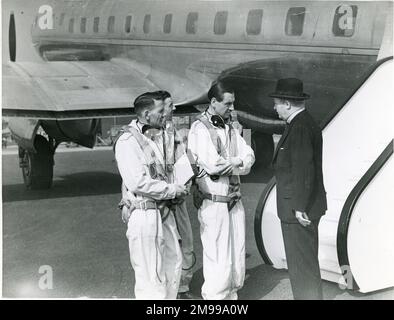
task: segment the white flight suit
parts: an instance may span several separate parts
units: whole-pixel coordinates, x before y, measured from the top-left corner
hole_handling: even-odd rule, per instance
[[[238,201],[229,213],[227,203],[215,202],[205,199],[198,213],[200,224],[200,231],[203,248],[203,265],[204,283],[202,287],[202,295],[204,299],[238,299],[237,292],[243,285],[245,274],[245,215],[242,201]],[[207,127],[199,121],[195,121],[192,125],[189,134],[189,141],[188,146],[195,158],[200,169],[204,169],[208,174],[196,180],[201,191],[211,194],[228,196],[229,186],[229,177],[221,175],[217,181],[212,181],[209,175],[220,174],[229,164],[229,159],[225,159],[219,155],[212,141]],[[238,157],[243,161],[243,166],[234,172],[240,175],[248,174],[255,159],[253,150],[248,146],[236,129]],[[229,145],[229,128],[227,124],[224,128],[215,128],[216,132],[228,154],[230,154]]]
[[[193,274],[193,267],[195,263],[195,258],[193,246],[193,235],[192,228],[189,215],[186,204],[186,200],[184,202],[176,206],[175,217],[179,234],[181,238],[182,264],[182,269],[180,283],[178,293],[184,293],[190,291],[190,284]],[[166,125],[167,133],[174,132],[174,124],[169,121]],[[184,141],[180,131],[175,131],[179,139],[181,139],[184,148],[186,148],[185,141]],[[172,138],[169,143],[174,143]],[[174,152],[173,148],[169,149]],[[167,135],[170,137],[170,134]]]
[[[182,256],[179,243],[180,238],[177,229],[174,215],[171,211],[163,222],[159,210],[154,209],[146,210],[136,209],[132,213],[128,222],[126,235],[129,242],[130,260],[135,273],[135,299],[176,299],[181,274],[182,262]],[[163,200],[175,198],[176,193],[175,186],[164,181],[151,178],[147,162],[139,145],[131,133],[124,133],[118,140],[115,147],[115,155],[120,173],[124,183],[128,190],[129,200],[133,201],[146,199]],[[148,141],[160,162],[164,164],[163,149],[163,142],[161,138],[155,138],[155,142],[145,137]],[[134,119],[129,125],[141,131],[140,125]]]

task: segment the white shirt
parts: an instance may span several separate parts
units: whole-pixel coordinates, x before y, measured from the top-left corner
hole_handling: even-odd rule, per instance
[[[176,192],[175,185],[161,180],[153,179],[150,176],[148,164],[138,143],[132,135],[133,134],[125,132],[117,141],[115,148],[115,156],[120,174],[126,187],[130,193],[134,193],[139,198],[147,197],[157,200],[162,200],[175,198]],[[155,152],[157,158],[164,164],[163,153],[163,145],[161,137],[159,135],[155,141],[155,142],[143,136],[148,142]],[[134,119],[129,125],[137,129],[141,132],[141,128]]]
[[[305,110],[305,108],[301,108],[301,109],[296,111],[287,118],[286,122],[289,123],[300,113]]]

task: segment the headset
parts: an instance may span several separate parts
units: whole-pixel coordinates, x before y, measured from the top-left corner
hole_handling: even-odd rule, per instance
[[[211,121],[212,123],[215,127],[219,127],[224,129],[225,127],[225,123],[226,123],[223,118],[219,115],[213,115],[211,117]]]
[[[212,123],[215,127],[219,127],[224,129],[225,128],[225,124],[230,124],[232,120],[232,116],[230,114],[230,117],[226,120],[224,120],[222,116],[217,114],[216,115],[212,115],[208,110],[209,106],[206,110],[206,112],[209,116],[210,114],[210,119]]]

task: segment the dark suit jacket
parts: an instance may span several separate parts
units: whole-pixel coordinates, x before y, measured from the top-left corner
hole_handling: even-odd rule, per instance
[[[273,162],[277,184],[277,201],[278,215],[282,222],[291,223],[298,223],[294,211],[305,211],[311,220],[318,220],[325,212],[327,208],[326,194],[323,182],[322,165],[322,137],[321,130],[309,113],[305,110],[295,116],[285,130],[278,144],[273,157]]]

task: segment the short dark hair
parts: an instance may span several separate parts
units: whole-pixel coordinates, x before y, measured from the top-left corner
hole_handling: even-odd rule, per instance
[[[223,99],[224,93],[230,93],[234,94],[234,90],[233,89],[228,82],[226,82],[222,80],[218,80],[213,82],[208,92],[208,97],[211,102],[212,98],[216,98],[217,101],[221,102]]]
[[[167,91],[163,90],[160,90],[155,92],[159,97],[160,95],[160,99],[164,101],[166,99],[171,97],[171,94]]]
[[[147,110],[151,110],[151,109],[154,105],[154,100],[162,100],[161,95],[156,92],[146,92],[137,97],[134,101],[134,109],[135,113],[139,116],[141,116],[144,111]]]

